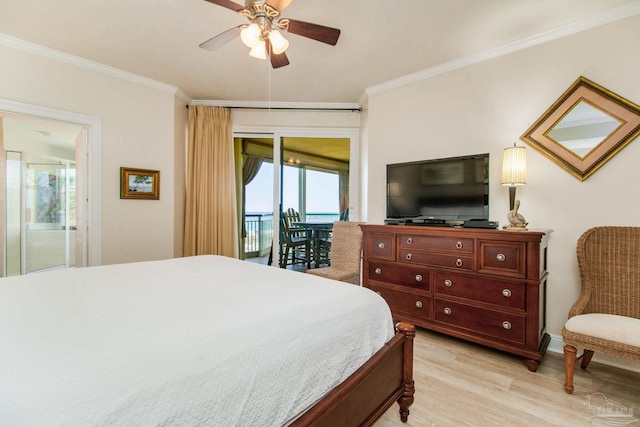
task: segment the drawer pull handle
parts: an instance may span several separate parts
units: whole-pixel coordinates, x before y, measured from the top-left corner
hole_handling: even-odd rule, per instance
[[[382,270],[380,269],[382,268],[377,267],[378,268],[375,268],[374,272],[376,273],[374,274],[380,275]]]
[[[413,241],[412,237],[408,237],[406,242],[408,242],[406,243],[410,245],[414,242]]]
[[[501,262],[505,261],[506,257],[504,254],[500,253],[496,255],[496,257],[497,261]]]
[[[452,281],[450,279],[446,279],[444,282],[444,285],[447,287],[451,287],[452,285]]]
[[[408,260],[411,260],[412,259],[412,255],[413,254],[409,253],[406,255],[406,259]]]
[[[512,293],[509,289],[503,289],[502,291],[502,295],[506,297],[511,297]]]
[[[460,241],[458,241],[455,246],[456,246],[457,249],[461,249],[463,247],[463,243]]]
[[[416,304],[415,304],[418,309],[419,307],[419,309],[423,307],[423,303],[422,302],[418,300],[417,302],[416,300]]]
[[[383,242],[381,242],[378,244],[378,248],[380,249],[384,249],[385,245]]]
[[[452,312],[450,308],[449,307],[445,307],[447,308],[444,308],[444,314],[447,315],[451,315],[451,311]]]
[[[461,259],[457,259],[455,264],[456,264],[457,267],[461,267],[463,265],[463,261]]]
[[[421,282],[423,279],[422,275],[418,274],[415,276],[415,280],[418,282]]]
[[[506,330],[510,330],[512,326],[510,322],[508,321],[504,321],[502,324],[503,328]]]

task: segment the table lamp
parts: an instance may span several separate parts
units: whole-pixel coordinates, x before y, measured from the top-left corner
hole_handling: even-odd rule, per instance
[[[515,142],[513,146],[504,149],[502,166],[501,185],[505,186],[509,186],[509,201],[510,211],[508,215],[509,224],[503,228],[509,229],[526,230],[527,223],[522,215],[517,212],[520,204],[516,197],[516,186],[526,185],[526,147],[515,146]]]

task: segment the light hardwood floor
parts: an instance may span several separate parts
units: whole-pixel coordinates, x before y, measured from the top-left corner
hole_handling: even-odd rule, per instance
[[[399,418],[397,404],[391,407],[374,427],[404,426],[410,427],[445,426],[589,426],[622,425],[640,426],[640,374],[592,362],[586,371],[576,366],[574,381],[575,390],[572,395],[566,394],[563,387],[564,379],[564,364],[562,355],[548,352],[536,373],[528,371],[521,358],[443,335],[418,328],[414,345],[414,379],[416,387],[415,400],[411,407],[408,423],[402,423]],[[633,423],[629,424],[627,418],[617,419],[624,424],[606,424],[607,420],[599,416],[594,417],[594,409],[606,403],[611,407],[633,412]],[[594,395],[590,402],[589,395]]]

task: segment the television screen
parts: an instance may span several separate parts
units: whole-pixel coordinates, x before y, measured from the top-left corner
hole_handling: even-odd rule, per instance
[[[457,220],[488,220],[489,172],[489,154],[475,155],[387,165],[387,218],[419,219],[440,221]]]

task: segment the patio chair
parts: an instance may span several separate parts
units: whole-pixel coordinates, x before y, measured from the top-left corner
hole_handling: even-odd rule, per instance
[[[289,265],[297,265],[301,264],[306,265],[306,269],[310,268],[310,264],[312,259],[310,230],[299,228],[290,228],[284,214],[280,219],[280,258],[279,267],[285,268]]]

